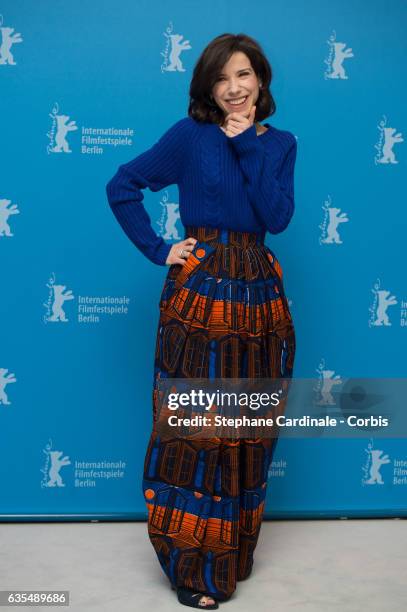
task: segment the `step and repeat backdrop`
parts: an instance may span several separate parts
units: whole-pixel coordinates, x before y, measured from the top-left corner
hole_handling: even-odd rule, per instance
[[[127,238],[109,208],[104,187],[120,166],[152,146],[172,124],[187,115],[189,86],[196,59],[214,37],[226,32],[248,34],[260,42],[275,72],[271,87],[278,111],[265,121],[294,133],[299,143],[295,176],[295,214],[286,232],[265,238],[281,263],[296,332],[295,377],[313,378],[323,413],[341,412],[335,401],[345,381],[362,379],[403,379],[406,375],[407,297],[405,244],[406,220],[406,83],[404,75],[407,6],[402,1],[390,4],[357,1],[345,12],[341,3],[314,2],[310,12],[300,0],[257,3],[255,9],[242,0],[223,5],[213,1],[141,2],[102,0],[60,4],[4,1],[0,8],[0,117],[1,149],[0,196],[1,319],[0,366],[1,493],[0,520],[146,519],[147,512],[141,488],[143,463],[152,424],[153,359],[159,311],[158,302],[168,267],[152,264]],[[308,439],[279,439],[270,472],[265,518],[405,516],[407,505],[407,447],[404,436],[379,437],[375,428],[355,439],[326,439],[323,432]],[[184,238],[175,184],[159,192],[144,191],[144,204],[155,232],[171,244]]]

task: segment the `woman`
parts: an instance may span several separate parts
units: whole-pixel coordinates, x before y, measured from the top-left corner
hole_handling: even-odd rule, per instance
[[[297,146],[293,134],[259,122],[276,111],[269,89],[272,74],[270,66],[257,42],[246,35],[222,34],[205,48],[195,67],[191,84],[188,116],[175,123],[152,148],[122,166],[106,187],[110,206],[126,234],[153,263],[170,266],[160,299],[153,386],[153,426],[158,417],[158,381],[167,378],[290,378],[294,369],[295,333],[282,281],[282,270],[273,252],[264,243],[266,230],[274,235],[285,230],[294,212],[294,168]],[[161,437],[153,427],[147,449],[142,486],[148,510],[148,533],[161,565],[181,603],[194,607],[213,609],[232,595],[237,581],[249,577],[262,520],[268,471],[277,438],[193,440]],[[155,233],[142,203],[144,187],[156,192],[170,184],[178,184],[180,217],[185,229],[185,239],[171,246]]]

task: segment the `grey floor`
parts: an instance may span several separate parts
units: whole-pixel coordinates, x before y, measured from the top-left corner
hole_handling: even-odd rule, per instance
[[[219,604],[219,609],[242,611],[254,610],[280,612],[295,610],[302,612],[361,612],[407,612],[407,528],[405,520],[345,520],[263,521],[252,575],[247,581],[238,583],[238,587],[230,601]],[[18,589],[23,590],[69,590],[71,602],[68,609],[77,612],[132,612],[157,608],[169,612],[191,609],[179,604],[162,571],[147,535],[146,523],[131,522],[101,523],[0,523],[0,590]],[[1,609],[28,610],[33,608],[8,606]],[[36,611],[56,608],[35,607]]]

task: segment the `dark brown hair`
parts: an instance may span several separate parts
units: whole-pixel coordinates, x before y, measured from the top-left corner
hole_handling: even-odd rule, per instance
[[[213,39],[204,50],[195,65],[189,91],[190,101],[187,114],[198,121],[221,123],[224,117],[224,112],[211,97],[212,90],[223,67],[233,53],[239,51],[244,53],[249,59],[254,71],[262,84],[259,90],[259,95],[256,105],[255,121],[260,121],[274,114],[276,107],[274,100],[269,90],[272,74],[271,67],[259,43],[252,38],[242,33],[236,35],[225,33]]]

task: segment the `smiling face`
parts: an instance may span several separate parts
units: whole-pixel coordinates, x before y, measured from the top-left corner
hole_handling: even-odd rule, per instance
[[[212,90],[212,94],[215,102],[223,111],[225,116],[232,112],[238,112],[247,117],[253,104],[257,101],[259,94],[259,80],[253,68],[249,59],[244,53],[239,51],[232,54],[232,55],[223,67]]]

